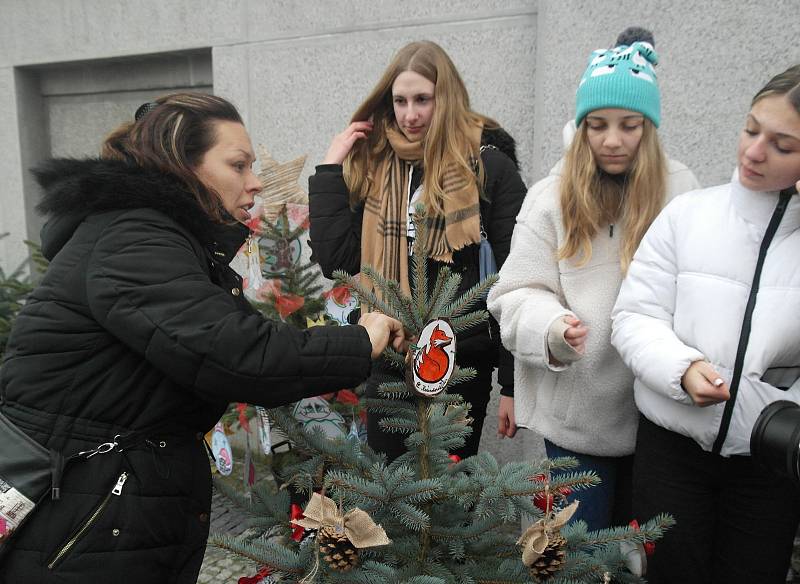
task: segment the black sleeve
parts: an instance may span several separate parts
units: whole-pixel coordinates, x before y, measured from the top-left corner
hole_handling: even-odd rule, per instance
[[[514,162],[503,153],[493,149],[486,149],[482,156],[486,174],[486,190],[490,203],[490,211],[485,226],[487,237],[492,247],[498,269],[502,267],[510,251],[511,240],[517,217],[525,197],[527,190]],[[514,372],[514,362],[512,354],[501,345],[498,360],[498,382],[501,386],[501,395],[513,396]]]
[[[359,273],[361,266],[361,228],[363,216],[363,206],[356,210],[351,210],[349,202],[349,193],[343,177],[341,165],[321,165],[316,167],[316,173],[309,177],[309,191],[310,243],[313,250],[312,260],[318,262],[325,277],[330,279],[334,270],[343,270],[352,275]]]
[[[87,298],[92,314],[99,324],[179,385],[210,401],[235,401],[273,407],[345,387],[353,387],[368,377],[371,370],[371,342],[362,326],[316,327],[303,331],[282,323],[267,320],[258,313],[241,311],[230,292],[216,286],[209,278],[189,239],[181,234],[172,220],[154,210],[142,209],[122,214],[108,225],[98,239],[91,254],[86,277]]]

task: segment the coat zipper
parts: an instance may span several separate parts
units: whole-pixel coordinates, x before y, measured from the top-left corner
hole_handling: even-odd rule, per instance
[[[110,502],[112,495],[116,496],[120,496],[124,485],[128,477],[128,472],[122,472],[113,488],[104,498],[100,504],[75,533],[60,549],[53,559],[48,565],[48,569],[52,570],[85,534],[97,520],[101,515]]]

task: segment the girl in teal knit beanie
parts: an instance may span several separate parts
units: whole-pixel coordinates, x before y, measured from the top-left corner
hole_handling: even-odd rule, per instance
[[[623,277],[646,230],[669,198],[700,186],[694,176],[683,164],[666,159],[656,133],[661,121],[659,88],[654,67],[658,58],[650,40],[634,39],[613,48],[594,51],[577,90],[575,125],[569,135],[566,155],[547,176],[531,188],[518,217],[509,257],[489,295],[488,307],[500,323],[502,341],[515,357],[515,394],[501,396],[498,428],[502,435],[513,437],[517,426],[532,429],[544,437],[548,457],[572,456],[578,460],[580,470],[596,471],[602,485],[568,496],[582,501],[574,518],[583,519],[592,531],[631,521],[631,474],[638,415],[633,398],[633,376],[610,343],[610,313]]]

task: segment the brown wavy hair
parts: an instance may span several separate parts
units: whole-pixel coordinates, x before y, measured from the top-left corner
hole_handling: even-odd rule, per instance
[[[558,260],[576,258],[577,265],[584,265],[592,256],[592,239],[602,227],[618,222],[624,227],[620,255],[621,268],[625,273],[642,238],[652,222],[664,206],[667,186],[667,160],[661,147],[656,128],[649,119],[645,118],[642,137],[634,160],[624,180],[620,182],[609,176],[600,169],[589,145],[586,120],[582,121],[566,154],[560,185],[560,199],[565,238],[558,252]]]
[[[479,124],[491,129],[499,127],[495,121],[471,110],[467,90],[453,62],[440,46],[430,41],[411,42],[399,50],[369,95],[352,116],[351,122],[372,120],[374,129],[366,139],[357,141],[344,161],[344,176],[354,205],[365,199],[373,186],[374,173],[378,166],[392,151],[386,135],[386,128],[396,124],[392,98],[392,86],[397,76],[406,71],[418,73],[434,84],[434,110],[429,128],[424,139],[423,175],[423,202],[426,208],[442,215],[444,197],[443,180],[445,169],[453,168],[466,181],[478,181],[479,187],[485,182],[485,172],[479,154],[470,143],[469,130]]]
[[[241,117],[234,105],[221,97],[200,93],[187,92],[164,95],[154,100],[155,107],[135,121],[123,123],[106,137],[101,149],[101,158],[128,162],[149,170],[154,170],[175,176],[183,183],[209,217],[218,222],[229,222],[218,194],[202,182],[195,171],[207,151],[213,147],[216,141],[215,123],[219,121],[229,121],[243,124]]]

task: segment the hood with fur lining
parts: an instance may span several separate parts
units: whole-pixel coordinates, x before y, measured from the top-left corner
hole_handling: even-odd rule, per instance
[[[178,179],[165,173],[148,170],[122,161],[99,159],[51,159],[31,170],[45,193],[36,208],[38,212],[50,216],[42,231],[42,252],[46,258],[52,259],[70,238],[80,223],[89,215],[117,210],[151,208],[162,212],[191,233],[203,244],[218,244],[227,255],[234,255],[250,231],[242,224],[225,225],[214,222],[206,213]]]

